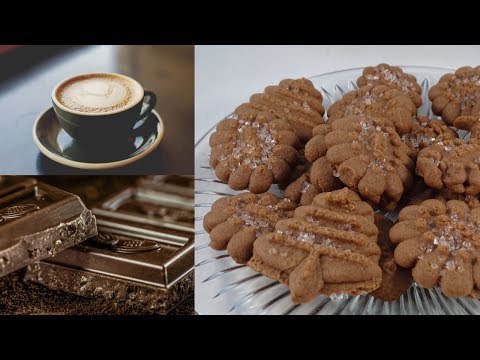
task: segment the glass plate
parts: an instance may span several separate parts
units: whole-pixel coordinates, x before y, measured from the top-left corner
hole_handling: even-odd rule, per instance
[[[208,162],[210,150],[208,140],[216,127],[212,127],[197,143],[195,149],[196,164],[195,171],[196,206],[195,211],[196,248],[195,253],[195,307],[198,314],[480,314],[480,301],[466,298],[454,299],[443,296],[438,288],[424,289],[414,284],[398,301],[386,302],[369,295],[355,296],[340,296],[336,297],[320,296],[307,304],[296,305],[291,302],[288,286],[263,276],[244,265],[236,264],[225,251],[217,251],[209,248],[209,237],[203,228],[203,217],[210,209],[211,204],[220,197],[238,193],[217,179]],[[347,92],[356,88],[355,82],[362,72],[362,67],[315,76],[310,79],[322,93],[326,109]],[[429,87],[437,82],[440,76],[453,70],[443,68],[403,66],[404,71],[413,74],[422,88],[423,104],[417,113],[432,116],[431,105],[427,95]],[[274,185],[270,191],[278,195],[280,190]],[[387,216],[395,220],[396,214],[392,213]],[[460,136],[464,139],[466,132],[460,131]]]

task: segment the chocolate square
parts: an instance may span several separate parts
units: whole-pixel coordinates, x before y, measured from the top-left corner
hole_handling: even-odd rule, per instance
[[[75,195],[37,181],[33,179],[28,179],[19,182],[11,181],[9,185],[0,189],[0,277],[26,266],[34,261],[50,257],[63,250],[89,238],[97,234],[95,218],[90,210],[86,209],[80,198]]]

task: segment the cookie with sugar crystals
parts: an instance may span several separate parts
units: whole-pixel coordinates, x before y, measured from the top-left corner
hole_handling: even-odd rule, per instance
[[[370,205],[362,201],[358,195],[347,188],[317,195],[311,205],[301,206],[296,209],[294,217],[277,222],[274,232],[263,234],[254,243],[253,255],[248,264],[252,269],[288,285],[291,291],[292,301],[296,303],[307,303],[320,294],[363,294],[373,291],[380,285],[382,274],[379,264],[380,250],[377,244],[378,230],[374,222],[374,212]]]
[[[357,85],[360,87],[367,85],[384,85],[399,90],[409,97],[415,103],[416,107],[420,107],[422,105],[421,88],[416,79],[413,75],[404,72],[400,67],[387,65],[387,64],[383,63],[373,67],[369,66],[364,69],[361,76],[357,80]]]
[[[266,87],[263,93],[254,94],[250,97],[249,102],[241,105],[237,108],[236,112],[241,112],[247,109],[253,109],[270,112],[279,118],[287,121],[292,127],[301,140],[306,141],[311,138],[312,128],[318,125],[324,123],[323,115],[325,111],[322,103],[323,98],[320,92],[315,88],[310,80],[303,78],[298,79],[287,79],[283,80],[277,85]]]
[[[297,162],[297,148],[299,144],[299,139],[289,124],[284,120],[279,119],[270,113],[251,110],[236,114],[220,122],[209,140],[211,148],[211,152],[209,161],[217,177],[228,184],[233,190],[242,190],[247,188],[254,193],[262,193],[267,191],[273,183],[280,183],[289,177],[292,168]]]
[[[441,120],[431,119],[425,116],[418,116],[414,117],[411,130],[407,133],[401,136],[401,140],[406,144],[417,154],[422,149],[436,142],[440,142],[446,140],[450,140],[458,138],[458,136],[456,132]]]
[[[343,184],[356,191],[370,203],[388,211],[393,210],[406,190],[412,185],[414,164],[412,159],[414,155],[413,151],[402,142],[392,123],[385,118],[372,118],[368,119],[358,116],[352,116],[337,119],[331,124],[321,125],[315,129],[316,136],[307,143],[305,149],[305,154],[308,160],[313,162],[312,169],[317,166],[324,169],[323,177],[337,177]],[[333,169],[333,174],[329,172],[325,162],[329,163]]]
[[[465,143],[459,139],[455,139],[434,143],[421,150],[418,154],[416,165],[416,171],[424,180],[427,185],[432,188],[437,190],[446,189],[456,194],[476,195],[480,193],[480,144],[473,142]]]
[[[340,189],[344,186],[337,178],[333,176],[333,170],[331,165],[326,160],[323,164],[320,160],[314,168],[310,165],[300,174],[293,179],[284,190],[284,196],[292,201],[299,203],[301,205],[310,205],[312,202],[315,196],[323,192]],[[321,180],[326,179],[326,182]]]
[[[393,226],[390,231],[390,240],[397,244],[394,255],[395,262],[403,267],[413,268],[412,275],[418,285],[427,288],[431,288],[438,284],[445,295],[452,297],[462,297],[467,296],[475,298],[480,297],[480,206],[473,203],[469,205],[465,201],[453,200],[444,201],[437,199],[424,200],[420,205],[407,206],[400,211],[398,223]]]
[[[333,176],[333,167],[325,160],[324,162],[318,161],[312,169],[312,164],[305,158],[305,148],[299,151],[299,162],[293,171],[289,180],[279,187],[284,190],[284,196],[289,199],[301,205],[310,205],[312,202],[314,197],[320,193],[340,189],[344,187],[344,186],[339,179]]]
[[[280,220],[292,217],[297,204],[292,202],[287,199],[281,199],[272,194],[267,193],[259,195],[247,192],[236,195],[223,197],[214,202],[209,213],[204,217],[204,228],[210,235],[211,241],[210,246],[216,250],[227,250],[230,256],[238,263],[246,263],[250,258],[252,254],[252,249],[254,241],[262,234],[273,230],[276,223]]]
[[[447,189],[443,189],[439,191],[438,191],[435,197],[437,199],[439,199],[443,201],[456,200],[464,202],[470,207],[472,208],[480,206],[480,202],[476,196],[461,194],[455,194],[451,192]]]
[[[403,197],[401,203],[398,205],[402,208],[406,206],[413,205],[420,205],[423,201],[431,199],[439,199],[443,201],[453,200],[457,200],[462,201],[466,203],[471,207],[475,207],[480,205],[480,201],[478,200],[477,196],[468,195],[464,194],[456,194],[445,188],[440,190],[436,190],[431,188],[426,185],[422,178],[418,178],[415,183],[411,190],[407,195]]]
[[[480,66],[473,68],[469,66],[465,66],[458,69],[453,73],[446,74],[440,78],[436,85],[431,87],[428,94],[429,98],[432,102],[432,109],[435,115],[440,115],[447,124],[452,125],[455,120],[460,117],[472,117],[478,119],[480,118]]]
[[[335,102],[328,110],[328,121],[329,123],[336,119],[351,116],[374,117],[383,117],[388,119],[394,126],[399,134],[404,134],[409,132],[412,126],[413,117],[416,113],[417,108],[413,101],[407,96],[400,91],[384,85],[367,85],[361,87],[357,90],[346,93],[343,98]]]

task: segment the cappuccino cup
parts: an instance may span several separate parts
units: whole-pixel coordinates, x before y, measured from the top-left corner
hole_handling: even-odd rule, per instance
[[[148,117],[156,104],[156,97],[154,93],[145,90],[136,80],[124,75],[113,73],[90,73],[75,76],[62,81],[52,90],[52,97],[53,107],[61,127],[74,139],[82,143],[96,143],[103,142],[108,143],[125,141],[137,122]]]

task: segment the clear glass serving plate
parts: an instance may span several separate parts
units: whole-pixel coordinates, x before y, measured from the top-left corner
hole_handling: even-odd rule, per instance
[[[208,139],[215,129],[213,126],[197,143],[195,149],[195,229],[196,233],[195,248],[195,305],[197,313],[202,314],[480,314],[480,301],[467,298],[454,299],[444,296],[438,288],[425,289],[413,284],[407,292],[398,301],[386,302],[369,295],[353,296],[319,296],[308,304],[295,305],[291,302],[289,289],[285,285],[270,279],[252,270],[246,266],[235,263],[225,251],[217,251],[209,248],[209,237],[203,228],[203,218],[210,209],[212,203],[220,197],[238,193],[217,179],[208,162],[210,151]],[[362,72],[362,68],[327,73],[309,78],[322,93],[326,109],[347,92],[356,88],[355,82]],[[405,71],[414,75],[422,88],[423,104],[417,113],[432,116],[431,105],[427,95],[430,86],[436,83],[440,76],[453,70],[442,68],[407,66],[401,66]],[[274,185],[270,191],[278,195],[280,190]],[[397,213],[389,213],[388,217],[395,221]],[[459,135],[464,138],[468,133],[461,131]]]

